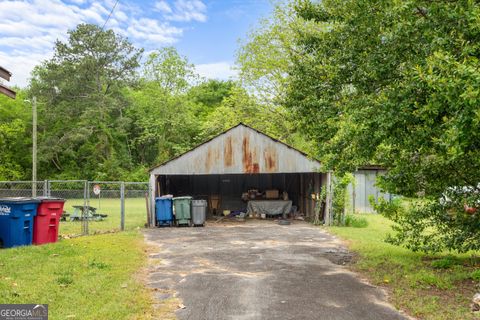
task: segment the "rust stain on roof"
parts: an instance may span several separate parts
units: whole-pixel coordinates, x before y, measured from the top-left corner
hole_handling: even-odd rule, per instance
[[[205,164],[205,168],[206,172],[211,172],[211,170],[213,163],[215,160],[214,155],[212,151],[211,147],[209,147],[207,153]]]
[[[243,137],[242,149],[243,157],[242,156],[244,171],[246,173],[259,173],[259,168],[257,152],[256,148],[251,149],[250,147],[250,143],[248,135]]]
[[[300,172],[311,172],[314,168],[318,168],[320,164],[317,160],[309,159],[304,153],[244,124],[239,124],[192,149],[150,170],[156,174],[188,174],[253,173]]]
[[[264,158],[266,171],[270,173],[272,172],[276,172],[277,171],[278,163],[278,158],[276,148],[270,145],[265,148],[264,153]]]
[[[228,136],[225,141],[224,150],[224,165],[227,167],[231,167],[234,163],[233,151],[233,147],[232,136]]]

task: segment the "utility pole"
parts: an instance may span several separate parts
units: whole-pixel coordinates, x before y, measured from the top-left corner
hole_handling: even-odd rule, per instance
[[[32,100],[23,100],[26,102],[31,103],[32,107],[32,197],[37,197],[37,183],[36,185],[37,179],[37,101],[36,97],[33,97]]]
[[[32,97],[32,116],[33,120],[32,137],[33,142],[32,153],[32,197],[36,197],[37,195],[37,187],[36,183],[37,179],[37,102],[36,97]]]

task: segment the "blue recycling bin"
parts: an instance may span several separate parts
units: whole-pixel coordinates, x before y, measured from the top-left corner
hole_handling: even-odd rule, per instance
[[[159,226],[163,226],[167,225],[172,226],[173,224],[173,214],[172,201],[172,197],[168,197],[165,196],[156,198],[156,225]]]
[[[7,248],[26,245],[31,245],[33,234],[33,226],[34,218],[37,213],[37,208],[40,200],[29,198],[0,198],[0,247]]]

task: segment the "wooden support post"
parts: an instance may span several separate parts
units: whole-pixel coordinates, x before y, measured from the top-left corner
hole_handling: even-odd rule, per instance
[[[303,178],[303,174],[301,173],[299,174],[300,178],[299,180],[300,182],[300,189],[299,206],[299,210],[300,212],[305,214],[304,197],[304,189]]]
[[[146,227],[150,227],[152,223],[149,206],[149,201],[150,201],[149,197],[149,193],[147,191],[145,194],[146,205],[147,221]]]
[[[319,173],[314,173],[314,191],[316,199],[314,201],[314,208],[313,212],[314,216],[316,215],[315,208],[316,204],[317,205],[317,200],[318,202],[320,198],[321,188],[321,174]],[[321,203],[318,203],[318,204],[320,207],[321,209]],[[318,219],[321,220],[321,218]]]
[[[333,215],[332,208],[332,174],[330,170],[329,172],[327,172],[326,196],[325,215],[325,225],[329,226],[330,225],[332,224],[332,213]]]

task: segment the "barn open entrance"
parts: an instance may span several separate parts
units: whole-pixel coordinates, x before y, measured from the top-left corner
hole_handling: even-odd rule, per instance
[[[170,194],[176,196],[191,196],[195,199],[203,199],[208,201],[210,218],[214,213],[221,215],[224,210],[246,212],[249,201],[267,200],[272,201],[289,199],[292,203],[293,210],[305,216],[312,216],[314,207],[313,194],[318,193],[321,187],[321,174],[317,173],[274,173],[270,174],[219,174],[197,175],[160,175],[156,177],[156,196]],[[212,207],[212,199],[218,199],[217,209]],[[258,190],[257,194],[252,198],[253,190]]]

